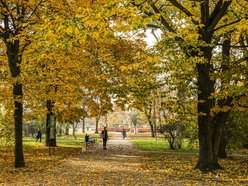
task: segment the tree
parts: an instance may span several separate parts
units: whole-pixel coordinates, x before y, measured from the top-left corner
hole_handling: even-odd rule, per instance
[[[170,145],[170,149],[175,149],[175,143],[178,138],[180,138],[185,128],[183,124],[179,122],[174,122],[176,123],[171,123],[163,125],[160,125],[159,128],[159,132],[164,135],[164,136],[168,141]],[[181,144],[179,144],[179,147],[181,147]]]
[[[154,23],[158,23],[151,26],[161,28],[161,29],[168,40],[164,43],[171,43],[172,39],[179,48],[186,54],[187,58],[191,58],[195,61],[195,65],[197,72],[197,77],[198,101],[197,105],[198,115],[199,153],[199,159],[196,168],[200,169],[203,172],[207,172],[221,168],[218,162],[218,150],[223,126],[221,123],[213,127],[211,112],[213,98],[211,96],[214,91],[215,82],[211,78],[211,73],[213,69],[213,50],[220,35],[226,32],[229,32],[231,26],[238,26],[239,22],[245,21],[245,12],[243,7],[248,5],[245,1],[242,1],[243,8],[239,6],[241,4],[230,0],[226,1],[219,0],[215,3],[207,0],[193,1],[184,1],[170,0],[165,2],[161,1],[146,1],[142,2],[138,1],[132,1],[132,4],[139,8],[144,14],[144,16],[148,16],[154,18]],[[239,7],[239,9],[235,8],[235,11],[228,11],[235,7]],[[240,17],[236,17],[237,13]]]
[[[77,107],[70,107],[70,105],[68,105],[68,106],[64,108],[64,110],[60,112],[58,119],[60,123],[66,124],[70,124],[72,125],[73,133],[74,138],[76,138],[76,132],[78,124],[83,117],[84,117],[85,111],[83,108]]]
[[[29,44],[32,40],[31,35],[32,26],[31,25],[35,23],[38,17],[37,13],[42,1],[36,3],[32,2],[18,1],[0,1],[0,37],[4,43],[6,48],[8,63],[10,71],[11,77],[13,78],[12,85],[13,89],[14,109],[14,117],[15,145],[15,167],[24,167],[25,163],[23,153],[22,137],[23,117],[23,83],[19,81],[21,74],[21,66],[23,54]]]
[[[138,132],[138,129],[137,128],[140,123],[140,118],[141,120],[140,115],[140,113],[135,110],[136,109],[131,109],[128,113],[129,119],[130,117],[131,122],[135,129],[134,130],[135,134],[139,133]]]

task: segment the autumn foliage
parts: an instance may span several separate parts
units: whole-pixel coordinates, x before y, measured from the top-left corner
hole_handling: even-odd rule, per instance
[[[0,76],[1,84],[0,103],[1,111],[0,122],[1,138],[8,143],[15,143],[14,147],[15,167],[26,167],[25,155],[29,157],[28,153],[23,151],[23,123],[34,120],[39,122],[46,121],[46,143],[49,147],[50,136],[56,136],[56,121],[63,124],[79,122],[81,118],[90,117],[95,118],[98,126],[99,117],[106,116],[116,107],[124,109],[136,108],[145,114],[153,135],[155,138],[157,125],[164,125],[174,122],[182,122],[187,131],[198,128],[199,154],[196,168],[206,173],[222,168],[219,162],[219,157],[220,148],[226,147],[224,141],[227,120],[231,112],[247,112],[247,47],[248,41],[247,30],[247,1],[243,0],[239,1],[226,0],[210,1],[205,0],[189,1],[170,0],[166,1],[140,0],[123,1],[115,0],[74,0],[68,1],[58,0],[0,0]],[[150,46],[144,41],[146,30],[150,30],[156,37],[155,31],[159,29],[160,33],[154,46]],[[4,151],[4,159],[8,159]]]

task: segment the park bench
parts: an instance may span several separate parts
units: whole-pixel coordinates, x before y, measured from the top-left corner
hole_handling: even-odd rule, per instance
[[[85,145],[86,147],[92,145],[96,144],[96,138],[93,137],[86,134],[85,137]]]

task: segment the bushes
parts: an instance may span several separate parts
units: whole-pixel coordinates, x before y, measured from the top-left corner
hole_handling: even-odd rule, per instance
[[[159,130],[160,133],[164,135],[164,136],[168,141],[170,145],[170,149],[175,149],[175,145],[176,141],[178,144],[178,148],[181,148],[181,142],[182,134],[185,129],[185,128],[181,122],[173,122],[175,123],[171,123],[164,125],[160,125]]]

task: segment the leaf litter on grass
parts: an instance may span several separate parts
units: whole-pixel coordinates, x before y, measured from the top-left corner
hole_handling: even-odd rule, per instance
[[[248,185],[247,173],[248,167],[247,159],[239,157],[220,161],[226,169],[212,173],[204,174],[194,168],[197,158],[197,154],[185,154],[173,152],[164,154],[157,152],[141,151],[135,148],[129,143],[122,143],[118,144],[118,139],[114,142],[108,144],[108,150],[103,150],[100,144],[86,149],[82,152],[82,148],[70,148],[60,147],[56,148],[55,154],[49,157],[47,153],[47,148],[31,149],[25,154],[26,160],[26,167],[17,169],[13,168],[13,154],[5,154],[5,157],[0,159],[0,185],[14,185],[18,186],[27,185],[41,186],[54,185],[85,185],[89,186],[98,185],[143,185],[224,185]]]

